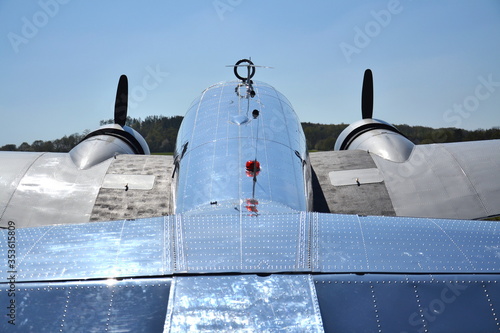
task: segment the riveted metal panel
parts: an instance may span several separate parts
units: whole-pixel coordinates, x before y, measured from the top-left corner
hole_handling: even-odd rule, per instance
[[[16,265],[18,281],[53,280],[112,277],[164,275],[183,273],[254,273],[299,272],[336,273],[346,272],[369,273],[377,272],[410,273],[500,273],[500,227],[496,221],[439,220],[390,217],[371,217],[298,212],[256,215],[250,214],[204,215],[188,214],[159,218],[20,229],[16,230]],[[9,249],[8,230],[1,230],[0,255],[6,258]],[[10,270],[6,260],[1,266],[0,275]]]
[[[488,221],[440,220],[429,219],[386,217],[371,217],[348,215],[318,214],[318,222],[313,224],[313,237],[318,237],[317,246],[313,248],[313,271],[328,272],[424,272],[428,273],[473,272],[500,272],[500,228],[497,222]]]
[[[181,265],[177,269],[191,273],[218,272],[262,272],[266,273],[288,271],[304,271],[309,270],[309,232],[309,227],[306,213],[297,214],[274,214],[253,216],[244,214],[240,215],[215,215],[203,216],[193,215],[177,216],[177,221],[183,221],[176,224],[176,228],[182,228],[182,236],[180,231],[175,231],[179,238],[176,242],[177,246],[183,246],[176,253],[183,253],[183,257],[177,256],[179,262],[185,263],[185,266]]]
[[[318,218],[313,225],[313,237],[314,243],[312,257],[312,269],[315,271],[327,272],[328,271],[354,271],[366,269],[366,254],[362,236],[357,227],[358,216],[354,215],[334,215],[318,214]]]
[[[246,95],[246,87],[239,82],[234,81],[217,84],[204,91],[201,97],[194,102],[186,114],[180,129],[176,146],[176,160],[179,165],[176,182],[176,213],[186,213],[196,209],[203,209],[209,206],[211,202],[252,199],[273,201],[296,210],[308,210],[306,183],[304,176],[307,156],[305,138],[299,121],[286,98],[269,85],[258,82],[253,83],[256,95],[252,98]],[[250,160],[257,160],[260,164],[260,170],[255,176],[246,170],[246,163]],[[259,115],[255,117],[251,113],[258,109]]]
[[[232,332],[236,331],[249,332],[275,332],[279,331],[294,332],[323,332],[320,314],[314,287],[311,276],[307,275],[273,275],[266,277],[261,277],[253,275],[241,275],[239,276],[217,276],[175,277],[164,332]]]
[[[170,222],[162,217],[158,218],[129,221],[99,222],[86,224],[17,229],[15,237],[15,254],[17,275],[16,281],[38,281],[136,276],[160,275],[172,273],[173,269],[171,246],[171,232],[172,227]],[[1,232],[0,253],[7,259],[8,243],[8,230]],[[4,275],[10,270],[6,263],[1,267],[0,273]]]
[[[116,280],[112,279],[88,281],[16,283],[15,297],[10,297],[8,293],[9,288],[8,284],[0,284],[0,304],[6,308],[11,299],[15,299],[15,308],[13,312],[13,318],[5,316],[7,309],[3,310],[0,325],[0,332],[154,332],[161,332],[164,325],[171,284],[171,278],[156,278],[146,279],[142,278],[130,280]],[[15,325],[7,322],[14,319]]]
[[[500,277],[488,275],[430,275],[337,274],[333,275],[316,275],[314,279],[325,331],[332,332],[479,332],[495,332],[499,330],[499,318],[496,311],[500,305]]]

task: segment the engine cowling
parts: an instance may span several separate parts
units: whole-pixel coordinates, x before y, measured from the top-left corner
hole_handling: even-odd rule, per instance
[[[118,154],[150,154],[149,148],[144,138],[135,130],[125,125],[127,117],[128,97],[128,81],[126,76],[122,75],[119,80],[115,102],[114,119],[114,124],[105,125],[90,133],[76,146],[69,152],[71,158],[76,166],[81,169],[87,169],[104,161]]]
[[[345,129],[341,133],[337,139],[334,148],[336,150],[352,150],[357,149],[366,151],[377,155],[385,159],[397,162],[404,162],[410,157],[414,144],[409,140],[394,126],[384,121],[372,118],[373,112],[373,78],[371,70],[367,69],[364,74],[362,90],[362,101],[361,105],[362,119],[350,125]]]
[[[335,143],[335,150],[352,150],[357,149],[366,151],[377,155],[385,159],[397,162],[403,162],[407,160],[411,154],[414,144],[403,135],[397,128],[390,124],[381,120],[369,118],[370,119],[362,119],[350,125],[342,131]]]
[[[104,161],[118,154],[150,154],[149,148],[144,138],[135,130],[127,126],[121,126],[117,124],[105,125],[90,133],[76,146],[72,149],[69,153],[75,165],[81,169],[87,169]]]

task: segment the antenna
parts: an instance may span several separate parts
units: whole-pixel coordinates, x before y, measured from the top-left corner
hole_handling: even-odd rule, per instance
[[[235,89],[236,94],[241,98],[244,98],[244,96],[241,96],[239,92],[239,87],[243,85],[247,85],[246,99],[249,95],[252,99],[255,95],[252,84],[253,84],[252,78],[255,74],[255,67],[266,68],[273,68],[266,66],[259,66],[255,65],[250,59],[241,59],[234,64],[236,65],[226,65],[226,67],[234,67],[234,73],[237,78],[242,81]],[[246,77],[239,74],[238,69],[240,67],[247,67],[247,73]]]
[[[254,65],[254,63],[250,60],[252,59],[241,59],[234,64],[236,65],[226,65],[226,67],[233,67],[235,76],[240,80],[242,80],[244,84],[248,81],[251,81],[251,79],[255,74],[255,68],[272,68],[274,67],[264,66]],[[247,67],[247,76],[245,77],[240,75],[238,71],[239,66],[240,67]]]

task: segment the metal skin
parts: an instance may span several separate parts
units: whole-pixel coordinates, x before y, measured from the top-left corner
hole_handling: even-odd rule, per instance
[[[377,119],[370,119],[362,119],[350,125],[342,131],[335,143],[335,150],[352,150],[357,149],[366,151],[377,155],[385,159],[395,162],[404,162],[409,158],[414,147],[414,144],[401,134],[395,127],[388,123]]]
[[[455,332],[498,332],[498,310],[500,302],[500,253],[497,222],[420,219],[395,217],[376,217],[298,212],[255,216],[189,214],[143,219],[19,229],[16,234],[15,311],[16,325],[10,325],[5,314],[0,323],[0,332],[104,332]],[[8,314],[11,284],[8,263],[6,259],[0,265],[0,272],[6,279],[0,283],[0,302]],[[9,248],[7,229],[0,233],[0,256],[7,258]]]
[[[25,153],[12,152],[0,155],[0,173],[2,174],[0,184],[0,227],[6,228],[8,221],[15,221],[17,228],[66,223],[71,220],[75,223],[84,223],[89,221],[96,197],[99,192],[104,177],[112,159],[104,161],[91,168],[85,170],[77,168],[68,153]]]
[[[255,215],[276,212],[287,212],[295,210],[312,210],[311,173],[305,138],[301,125],[288,100],[271,86],[260,82],[245,84],[240,81],[232,81],[217,84],[208,88],[194,101],[186,114],[178,134],[175,156],[175,213],[246,213]]]
[[[84,170],[92,167],[118,154],[134,154],[136,153],[130,145],[119,136],[103,135],[99,135],[93,136],[89,135],[89,136],[72,149],[69,153],[73,161],[78,168]],[[138,132],[127,126],[121,126],[117,124],[111,124],[100,127],[97,131],[105,129],[114,129],[118,133],[121,131],[125,132],[133,136],[140,145],[146,155],[150,154],[149,148],[145,140]]]
[[[78,168],[84,170],[88,169],[102,162],[119,154],[142,154],[149,155],[150,151],[145,139],[135,130],[125,125],[127,117],[128,101],[128,80],[126,75],[121,75],[118,85],[115,102],[114,119],[114,124],[105,125],[90,133],[75,147],[69,153],[73,161]]]

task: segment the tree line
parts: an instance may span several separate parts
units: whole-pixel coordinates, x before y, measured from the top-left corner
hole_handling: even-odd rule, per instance
[[[144,120],[128,117],[126,124],[140,133],[146,140],[152,153],[166,153],[174,151],[177,134],[183,117],[179,116],[168,117],[162,116],[148,116]],[[500,128],[496,127],[489,129],[480,129],[472,131],[454,128],[441,128],[437,129],[421,126],[396,125],[400,132],[413,142],[417,144],[424,144],[481,140],[500,139]],[[305,122],[302,125],[307,141],[308,150],[318,150],[322,151],[333,150],[335,142],[342,130],[346,128],[347,124],[336,124],[329,125]],[[90,131],[86,130],[82,134],[76,133],[55,140],[47,141],[37,140],[30,144],[24,141],[21,145],[8,144],[0,147],[0,151],[22,151],[45,152],[67,152],[79,143]],[[100,121],[100,125],[113,123],[112,119]]]
[[[412,126],[403,124],[394,126],[411,141],[416,144],[446,143],[453,142],[500,139],[500,127],[494,127],[490,129],[480,129],[469,131],[469,130],[454,128],[435,128],[420,126]],[[307,145],[309,150],[333,150],[334,145],[337,138],[340,134],[348,125],[344,124],[332,125],[328,125],[312,123],[301,123],[307,140]]]

